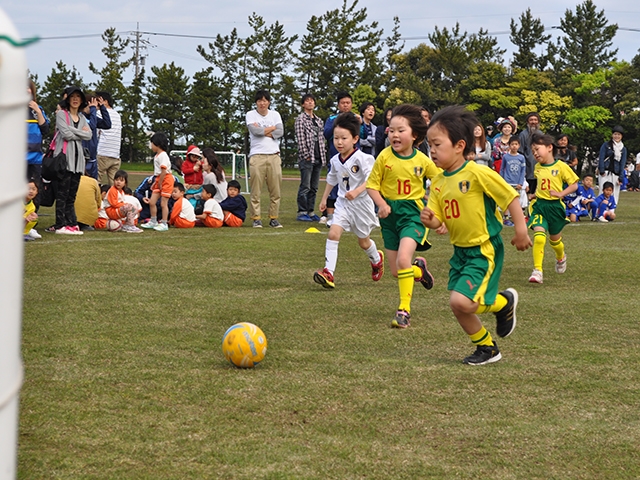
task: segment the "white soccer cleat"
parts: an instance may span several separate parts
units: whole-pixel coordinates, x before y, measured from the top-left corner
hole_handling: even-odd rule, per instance
[[[535,269],[534,269],[530,277],[529,278],[529,282],[531,283],[535,283],[542,284],[543,282],[543,272],[539,270]]]

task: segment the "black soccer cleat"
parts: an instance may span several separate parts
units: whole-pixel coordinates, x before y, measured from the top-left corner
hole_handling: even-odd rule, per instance
[[[504,338],[510,335],[516,327],[516,308],[518,304],[518,294],[516,290],[512,288],[510,288],[500,293],[507,299],[507,305],[501,310],[495,313],[497,323],[496,330],[497,335]]]
[[[422,277],[414,280],[421,283],[425,289],[429,290],[433,287],[434,283],[434,279],[432,275],[427,268],[426,260],[422,257],[416,257],[412,264],[419,267],[422,272]]]
[[[477,346],[476,351],[471,355],[463,359],[463,363],[471,365],[483,365],[499,361],[502,357],[497,345],[494,341],[492,346],[483,346],[481,345]]]

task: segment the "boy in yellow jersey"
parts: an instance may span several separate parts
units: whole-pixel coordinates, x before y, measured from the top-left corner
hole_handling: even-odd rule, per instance
[[[562,201],[563,197],[577,190],[579,178],[567,164],[560,160],[556,160],[557,147],[554,143],[554,139],[549,135],[537,133],[531,136],[531,149],[537,163],[534,169],[534,175],[537,181],[536,197],[530,208],[531,213],[528,225],[534,232],[533,247],[533,253],[534,269],[528,282],[543,284],[542,266],[544,257],[544,249],[546,242],[546,231],[549,232],[550,244],[556,255],[555,271],[560,274],[565,273],[567,266],[567,259],[561,233],[565,225],[571,221],[566,217],[566,210]]]
[[[496,333],[501,337],[510,336],[516,325],[517,292],[510,288],[498,294],[498,286],[503,262],[504,250],[501,235],[502,217],[497,207],[511,213],[515,229],[515,235],[511,242],[519,250],[526,250],[531,244],[517,192],[495,171],[465,160],[474,147],[473,129],[478,124],[475,115],[461,106],[443,108],[432,117],[428,137],[432,160],[445,171],[433,179],[428,204],[421,212],[421,220],[429,228],[437,229],[443,224],[447,226],[454,249],[449,276],[450,306],[459,323],[476,347],[476,351],[462,361],[467,364],[480,365],[496,362],[502,358],[496,343],[482,324],[477,314],[491,312],[495,314],[497,321]]]
[[[422,116],[420,108],[413,105],[399,105],[393,109],[392,115],[389,125],[388,137],[391,145],[380,152],[367,181],[367,191],[377,206],[387,259],[393,276],[398,278],[400,304],[390,326],[397,328],[407,328],[410,324],[410,311],[414,282],[420,282],[427,290],[433,287],[433,278],[427,267],[425,258],[419,257],[413,260],[414,251],[424,251],[431,247],[427,240],[428,231],[420,221],[420,212],[424,205],[425,187],[425,180],[433,178],[440,171],[428,157],[416,149],[425,137],[427,125]]]

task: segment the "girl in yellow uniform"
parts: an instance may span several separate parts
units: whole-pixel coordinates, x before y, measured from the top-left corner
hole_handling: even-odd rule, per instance
[[[425,189],[425,181],[434,177],[440,171],[429,158],[416,148],[424,139],[428,127],[421,114],[420,108],[413,105],[401,105],[394,108],[389,125],[388,138],[391,145],[379,153],[367,182],[367,191],[377,206],[387,259],[393,276],[398,278],[400,303],[390,326],[397,328],[407,328],[410,324],[410,311],[414,282],[420,282],[427,290],[433,287],[433,278],[427,267],[426,260],[422,257],[413,258],[415,251],[424,251],[431,247],[427,240],[428,231],[420,221],[420,212],[424,205]]]
[[[561,233],[565,225],[570,222],[566,215],[566,210],[562,199],[567,195],[577,190],[579,178],[567,164],[561,160],[556,160],[557,147],[554,143],[554,139],[549,135],[537,133],[531,136],[531,148],[537,163],[534,169],[534,175],[537,181],[536,197],[530,208],[531,212],[528,225],[534,232],[533,247],[533,253],[534,269],[528,282],[543,284],[543,278],[542,267],[547,234],[549,232],[550,244],[556,255],[555,271],[560,274],[565,273],[567,266],[567,259]]]

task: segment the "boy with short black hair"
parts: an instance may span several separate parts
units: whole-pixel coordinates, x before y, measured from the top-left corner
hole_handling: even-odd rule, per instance
[[[234,227],[241,227],[246,217],[247,203],[245,198],[240,194],[241,190],[240,183],[236,180],[232,180],[228,182],[227,189],[227,198],[220,203],[220,207],[223,209],[224,217],[223,222],[225,226]]]
[[[361,249],[365,252],[372,266],[372,280],[379,281],[383,274],[384,255],[382,251],[378,250],[374,240],[370,238],[371,231],[379,225],[374,203],[366,191],[367,181],[375,160],[372,156],[363,152],[356,147],[359,140],[360,122],[352,112],[346,112],[340,114],[334,121],[333,142],[338,153],[330,159],[331,169],[327,174],[326,185],[319,207],[322,211],[327,205],[328,197],[334,187],[338,186],[338,197],[336,201],[333,221],[325,244],[325,264],[323,268],[314,273],[314,281],[325,288],[335,289],[334,277],[338,256],[338,248],[341,237],[345,231],[354,233]]]
[[[191,228],[195,227],[196,218],[193,205],[186,199],[184,197],[186,190],[183,184],[177,182],[174,186],[172,193],[172,197],[175,202],[171,211],[169,224],[178,228]]]
[[[580,220],[580,217],[584,217],[588,216],[595,199],[595,194],[593,188],[593,175],[589,174],[585,174],[580,185],[579,186],[574,199],[570,200],[567,204],[566,212],[571,222],[576,222]]]
[[[604,223],[612,222],[616,217],[615,210],[617,206],[614,195],[614,186],[612,182],[604,182],[602,193],[593,201],[594,220]]]
[[[515,136],[511,136],[508,143],[509,147],[508,152],[503,153],[501,165],[499,172],[503,179],[518,192],[520,205],[525,213],[528,206],[528,199],[525,186],[526,182],[525,178],[526,170],[526,160],[524,156],[518,152],[520,145],[519,138]],[[515,226],[508,215],[508,212],[505,212],[504,226]]]
[[[204,200],[203,210],[201,214],[196,215],[196,219],[202,223],[200,224],[210,228],[219,228],[223,226],[224,213],[218,202],[214,198],[217,192],[215,185],[211,184],[206,184],[202,186],[201,199]]]
[[[520,251],[526,250],[531,244],[516,192],[495,171],[464,160],[473,147],[474,141],[473,131],[477,123],[476,115],[461,106],[443,108],[434,115],[427,133],[433,162],[445,171],[433,178],[428,204],[422,211],[420,217],[424,225],[432,229],[438,229],[444,224],[448,229],[454,249],[449,276],[450,306],[461,327],[476,347],[476,351],[464,359],[463,364],[482,365],[495,362],[503,358],[496,343],[487,329],[483,326],[478,314],[491,312],[497,317],[496,334],[501,337],[508,337],[516,327],[516,309],[518,302],[518,293],[512,288],[499,292],[499,282],[504,256],[504,248],[501,235],[502,223],[498,208],[510,211],[514,222],[515,234],[511,242]]]

